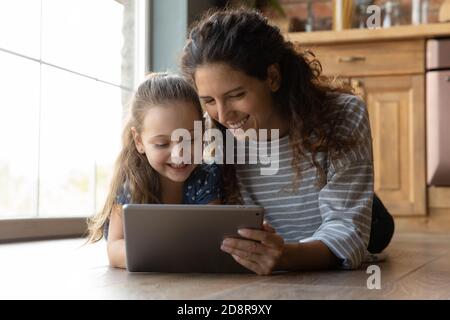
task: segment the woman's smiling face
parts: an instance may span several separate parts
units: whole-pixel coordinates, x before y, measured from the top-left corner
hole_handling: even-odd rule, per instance
[[[277,111],[272,96],[272,92],[278,90],[279,82],[279,74],[275,69],[269,70],[269,75],[266,80],[259,80],[258,78],[249,76],[243,72],[235,69],[224,63],[212,63],[203,65],[197,68],[194,77],[199,96],[206,110],[211,117],[227,128],[234,134],[236,129],[241,129],[245,131],[249,129],[280,129],[280,133],[285,132],[286,124],[281,118]]]

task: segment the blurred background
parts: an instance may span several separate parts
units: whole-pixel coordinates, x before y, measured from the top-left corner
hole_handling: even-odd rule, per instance
[[[265,14],[278,23],[283,30],[291,32],[333,30],[333,20],[336,19],[336,7],[339,5],[343,6],[342,14],[344,21],[343,29],[366,28],[366,21],[368,16],[367,9],[370,5],[376,5],[380,8],[382,27],[389,27],[397,25],[406,25],[418,23],[434,23],[439,21],[439,11],[442,4],[445,0],[423,0],[418,2],[413,0],[316,0],[276,0],[274,1],[254,1],[255,5],[260,8]],[[419,16],[419,21],[413,21],[413,8]],[[242,1],[236,1],[237,4]],[[278,9],[282,8],[282,12]]]
[[[304,34],[317,31],[366,28],[368,6],[377,4],[381,15],[381,28],[434,23],[439,20],[440,9],[445,0],[220,0],[0,0],[0,220],[48,218],[85,218],[100,210],[105,199],[112,168],[120,147],[121,126],[132,93],[147,71],[178,70],[177,61],[186,39],[190,25],[208,9],[229,6],[246,6],[258,9],[286,34]],[[327,70],[331,72],[335,62],[330,60]],[[358,57],[350,61],[361,63],[362,58]],[[363,66],[356,69],[349,65],[354,70],[365,70]],[[345,70],[338,69],[340,75],[345,74]],[[337,52],[333,46],[330,52]]]

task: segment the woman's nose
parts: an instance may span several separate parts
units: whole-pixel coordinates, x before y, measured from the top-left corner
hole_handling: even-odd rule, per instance
[[[220,102],[221,103],[217,103],[217,119],[219,122],[219,123],[223,124],[225,123],[227,119],[227,115],[229,112],[228,108],[227,107],[224,103]]]

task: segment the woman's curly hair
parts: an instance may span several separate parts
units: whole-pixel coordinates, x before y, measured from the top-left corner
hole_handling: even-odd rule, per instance
[[[181,58],[181,69],[184,75],[195,84],[195,71],[200,66],[211,63],[226,63],[235,69],[262,80],[266,80],[269,65],[278,64],[281,75],[280,89],[272,94],[281,117],[289,122],[289,142],[293,152],[292,166],[294,170],[293,187],[298,187],[302,169],[300,165],[302,159],[308,159],[309,163],[318,169],[318,186],[325,183],[325,169],[320,166],[317,160],[317,153],[323,151],[333,157],[355,142],[335,134],[336,128],[341,121],[336,98],[343,93],[353,94],[351,87],[336,79],[330,79],[321,75],[322,71],[321,65],[312,52],[295,46],[292,42],[286,41],[278,28],[270,24],[265,16],[254,10],[242,8],[240,9],[227,9],[207,13],[191,30]],[[225,190],[227,194],[228,203],[237,203],[242,202],[239,192],[234,165],[224,165]],[[217,122],[218,127],[224,129]]]

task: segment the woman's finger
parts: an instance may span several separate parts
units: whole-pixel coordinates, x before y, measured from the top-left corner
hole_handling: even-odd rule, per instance
[[[266,221],[264,221],[263,224],[263,229],[267,231],[272,233],[276,233],[276,230]]]
[[[242,237],[258,241],[265,241],[267,238],[269,233],[268,232],[264,230],[248,229],[243,228],[238,230],[239,235],[243,236]]]
[[[264,248],[262,244],[258,242],[250,240],[237,239],[233,238],[226,238],[222,243],[222,245],[230,248],[233,249],[241,250],[257,254],[263,254],[264,252]]]
[[[280,247],[272,247],[259,243],[261,242],[231,238],[223,240],[222,244],[221,249],[226,252],[232,254],[236,254],[243,258],[249,259],[259,264],[264,263],[265,260],[269,259],[277,259],[280,255],[281,250]]]
[[[283,245],[284,241],[282,237],[275,233],[266,231],[265,230],[243,229],[239,229],[238,232],[242,237],[250,239],[261,242],[263,244],[268,246],[269,247],[279,247]]]
[[[266,275],[269,273],[265,273],[261,266],[258,264],[254,262],[240,257],[236,255],[232,255],[232,256],[236,262],[237,262],[243,266],[251,271],[252,271],[259,275]]]
[[[243,259],[251,261],[257,264],[259,264],[260,259],[261,261],[261,256],[255,252],[243,250],[223,245],[222,244],[221,249],[222,250],[232,255],[235,255]]]
[[[255,242],[236,239],[231,239],[228,243],[230,246],[223,244],[222,243],[221,250],[233,256],[236,261],[248,269],[260,275],[267,275],[271,273],[281,254],[280,250],[271,248]],[[243,248],[242,249],[231,246],[233,245]],[[261,250],[261,254],[257,253]],[[252,242],[254,244],[248,244]]]

